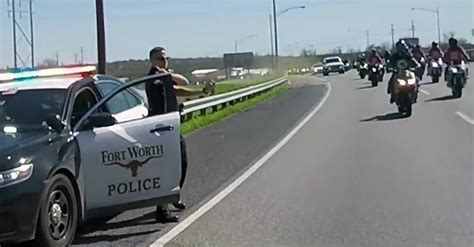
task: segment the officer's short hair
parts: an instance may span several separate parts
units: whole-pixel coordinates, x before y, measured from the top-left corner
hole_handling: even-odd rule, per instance
[[[150,50],[149,55],[150,59],[154,54],[158,53],[162,53],[162,51],[166,50],[162,47],[154,47],[154,48]]]

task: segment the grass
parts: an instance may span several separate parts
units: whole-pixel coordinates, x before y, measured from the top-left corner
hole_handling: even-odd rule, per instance
[[[230,105],[226,107],[208,115],[200,116],[195,117],[186,122],[181,125],[181,132],[183,135],[191,133],[199,129],[221,120],[234,114],[244,111],[253,107],[261,103],[279,95],[285,91],[288,87],[288,83],[284,83],[260,95],[246,101],[238,103],[234,105]]]
[[[247,79],[239,80],[238,79],[232,80],[228,80],[216,83],[215,91],[213,95],[223,94],[224,93],[244,88],[249,86],[256,85],[258,84],[267,82],[281,77],[281,75],[269,75],[267,76],[260,76]],[[198,89],[202,87],[200,86],[188,86],[188,87],[194,89]]]

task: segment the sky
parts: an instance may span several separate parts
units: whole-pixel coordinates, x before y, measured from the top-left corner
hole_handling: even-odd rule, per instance
[[[257,35],[239,43],[238,50],[266,54],[270,53],[269,15],[272,10],[272,0],[104,0],[107,49],[107,61],[111,61],[146,58],[150,49],[155,46],[162,46],[166,48],[170,57],[222,56],[223,52],[234,52],[234,42],[250,35]],[[473,0],[276,0],[278,10],[296,6],[305,6],[305,9],[295,9],[278,17],[279,50],[282,55],[298,55],[303,48],[313,47],[320,53],[339,47],[344,50],[351,48],[360,49],[367,47],[367,30],[369,30],[369,43],[378,44],[391,41],[390,25],[394,25],[396,38],[411,36],[411,20],[415,22],[415,33],[425,45],[437,39],[436,14],[423,11],[412,11],[411,7],[435,9],[438,5],[440,10],[442,34],[453,31],[457,37],[463,37],[473,41],[471,31],[474,27],[474,7]],[[45,59],[55,59],[58,52],[60,63],[74,63],[83,46],[84,62],[97,62],[95,0],[33,0],[34,13],[35,59],[37,63]],[[10,12],[12,0],[0,0],[0,67],[13,66],[13,49],[12,20]],[[18,50],[23,59],[29,56],[29,46],[18,31]],[[17,14],[18,24],[29,34],[29,19],[25,14],[21,18]],[[16,0],[17,10],[27,10],[29,0]]]

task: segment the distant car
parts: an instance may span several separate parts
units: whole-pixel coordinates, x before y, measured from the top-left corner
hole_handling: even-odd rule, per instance
[[[323,59],[323,76],[326,76],[330,74],[331,73],[335,73],[344,74],[345,72],[345,67],[343,62],[341,58],[336,56],[334,57],[328,57]]]
[[[321,63],[317,63],[319,64],[314,64],[312,67],[312,74],[318,74],[323,72],[323,64]]]

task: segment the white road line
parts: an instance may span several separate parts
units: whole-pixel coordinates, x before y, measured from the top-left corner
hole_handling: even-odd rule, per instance
[[[464,120],[472,125],[474,125],[474,120],[470,118],[470,117],[465,114],[461,112],[456,112],[456,114]]]
[[[421,92],[427,95],[431,95],[429,94],[431,93],[423,89],[420,89],[420,93]]]
[[[331,84],[326,82],[327,91],[320,103],[286,136],[275,146],[243,174],[224,189],[193,213],[160,238],[150,245],[150,247],[159,247],[163,246],[169,242],[188,227],[194,222],[211,209],[228,195],[246,180],[262,166],[276,153],[316,114],[324,104],[328,98],[331,92]]]

